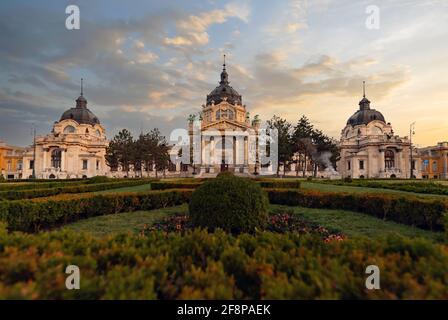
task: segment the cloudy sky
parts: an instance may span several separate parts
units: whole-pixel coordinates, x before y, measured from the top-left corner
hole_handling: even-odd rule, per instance
[[[392,123],[397,134],[408,135],[410,123],[416,121],[416,143],[422,146],[448,140],[448,0],[289,0],[267,1],[255,0],[205,1],[93,0],[49,1],[1,0],[0,8],[0,139],[16,145],[31,144],[30,127],[35,124],[39,134],[46,134],[66,109],[74,106],[81,76],[86,80],[84,94],[89,102],[88,107],[97,115],[111,137],[122,128],[128,128],[136,134],[158,126],[166,135],[174,128],[184,127],[188,114],[200,111],[206,95],[217,85],[222,63],[222,54],[226,53],[231,85],[239,91],[252,116],[259,114],[263,120],[276,114],[295,122],[303,113],[329,135],[338,138],[347,120],[357,109],[362,93],[362,80],[367,81],[367,95],[375,108],[383,113],[387,121]],[[81,20],[80,30],[66,30],[66,7],[72,4],[79,5]],[[380,9],[379,29],[366,28],[366,21],[370,15],[365,11],[372,4]]]

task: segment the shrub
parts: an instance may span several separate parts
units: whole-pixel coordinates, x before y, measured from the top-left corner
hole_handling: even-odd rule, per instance
[[[394,237],[380,240],[357,239],[326,243],[317,238],[293,233],[279,234],[267,232],[234,236],[221,232],[209,233],[195,229],[185,234],[154,232],[147,236],[135,235],[118,235],[99,238],[83,233],[60,231],[30,235],[15,233],[7,235],[0,232],[0,299],[228,299],[446,299],[448,295],[446,268],[448,264],[448,247],[423,240]],[[377,264],[381,271],[381,290],[365,290],[366,265]],[[68,264],[76,264],[81,269],[81,290],[67,290],[65,269]]]
[[[121,181],[118,181],[106,183],[88,184],[80,184],[68,185],[56,186],[40,189],[11,190],[7,191],[0,191],[0,199],[12,200],[27,199],[52,196],[64,193],[76,193],[91,192],[100,191],[124,187],[128,187],[140,185],[149,183],[149,180],[125,180]]]
[[[44,229],[48,229],[81,219],[95,216],[142,210],[149,210],[172,206],[179,205],[188,201],[191,195],[191,191],[183,190],[171,190],[169,191],[154,191],[142,193],[124,193],[97,195],[92,194],[67,196],[53,199],[41,199],[9,201],[0,201],[0,220],[7,222],[9,230],[16,230],[30,232],[36,232]]]
[[[282,190],[270,189],[268,192],[270,203],[294,206],[299,206],[315,208],[340,209],[360,212],[374,216],[381,219],[394,221],[400,223],[434,231],[443,230],[443,222],[442,220],[443,212],[448,209],[448,203],[439,200],[429,199],[422,199],[410,196],[401,196],[370,194],[358,194],[327,192],[296,190]]]
[[[235,176],[232,172],[228,171],[221,171],[223,172],[219,172],[217,176],[217,178],[228,177],[233,177]]]
[[[173,181],[175,182],[167,181],[160,181],[156,182],[151,182],[151,189],[154,190],[179,189],[195,189],[201,185],[202,185],[203,181]],[[255,181],[263,188],[275,188],[296,189],[300,188],[301,185],[299,180],[291,180],[259,179],[252,179]],[[217,178],[218,179],[233,177],[233,175],[224,174],[222,175],[218,175]]]
[[[409,192],[429,194],[433,194],[448,195],[448,186],[439,183],[425,182],[405,181],[407,182],[390,182],[378,180],[354,180],[350,182],[343,180],[334,180],[320,181],[323,183],[338,185],[346,185],[362,187],[373,188],[377,188],[397,190]]]
[[[106,176],[97,176],[90,178],[87,183],[92,184],[103,183],[110,182],[111,179]]]
[[[351,177],[346,177],[342,180],[347,183],[352,183],[353,181]]]
[[[155,182],[151,182],[151,189],[154,190],[158,190],[177,189],[195,189],[200,186],[203,182],[195,182],[197,181],[189,182],[164,182],[159,181]]]
[[[243,232],[253,232],[258,228],[262,228],[266,225],[268,217],[268,203],[267,198],[260,186],[256,183],[248,179],[225,175],[215,179],[206,182],[194,191],[189,206],[189,213],[193,225],[210,229],[221,228],[228,231],[236,233]]]
[[[301,185],[301,184],[299,180],[269,180],[267,181],[260,181],[259,183],[262,188],[287,189],[299,189]]]

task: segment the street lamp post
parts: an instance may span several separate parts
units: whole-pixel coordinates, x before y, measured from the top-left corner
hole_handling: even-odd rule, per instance
[[[414,173],[413,158],[413,152],[412,141],[412,137],[415,133],[414,129],[415,125],[415,122],[412,122],[410,126],[410,136],[409,134],[410,140],[410,179],[413,179],[414,176],[413,171]]]

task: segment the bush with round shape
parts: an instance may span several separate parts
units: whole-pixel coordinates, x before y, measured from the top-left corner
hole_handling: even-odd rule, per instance
[[[244,232],[251,233],[266,226],[268,219],[268,200],[266,195],[258,184],[246,178],[241,178],[226,174],[204,183],[194,191],[189,204],[189,214],[192,224],[197,227],[202,227],[211,230],[218,228],[234,233],[240,233]]]

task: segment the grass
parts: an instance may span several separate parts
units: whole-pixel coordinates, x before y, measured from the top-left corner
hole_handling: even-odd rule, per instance
[[[277,205],[270,205],[271,212],[283,210],[303,216],[307,220],[318,224],[326,228],[339,231],[350,237],[364,236],[369,238],[374,239],[394,234],[410,237],[421,237],[435,241],[439,239],[442,235],[437,233],[378,219],[361,213],[339,210],[315,209],[300,207],[293,207]],[[133,232],[131,233],[137,233],[142,229],[145,224],[152,224],[166,216],[177,214],[187,214],[188,208],[186,204],[184,205],[149,211],[142,211],[123,213],[94,217],[76,222],[62,227],[78,232],[87,232],[97,236],[102,236],[112,234]]]
[[[111,189],[102,191],[95,192],[95,194],[117,193],[128,192],[140,192],[147,191],[151,190],[151,184],[142,184],[144,185],[140,185],[129,187],[124,187],[115,189]]]
[[[124,213],[120,213],[94,217],[76,222],[65,226],[62,228],[78,232],[88,232],[95,236],[102,236],[121,233],[138,233],[143,227],[146,224],[150,225],[166,216],[180,213],[187,214],[187,205],[178,206],[148,211],[139,211]]]
[[[435,241],[441,239],[442,234],[421,229],[389,221],[385,221],[362,213],[340,210],[316,209],[300,207],[294,207],[278,205],[271,205],[271,210],[283,210],[297,214],[303,217],[307,220],[318,224],[326,228],[339,231],[345,234],[349,237],[355,237],[364,236],[373,239],[384,237],[390,235],[400,235],[413,238],[420,237]]]
[[[443,198],[447,200],[448,196],[444,195],[431,194],[427,194],[397,190],[377,188],[372,188],[353,186],[336,185],[324,183],[316,183],[305,181],[301,181],[301,188],[305,189],[321,191],[326,192],[338,192],[361,193],[378,193],[382,194],[403,195],[410,195],[422,198]]]

